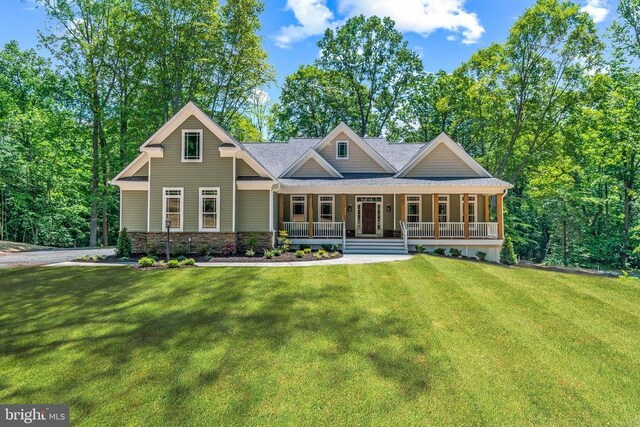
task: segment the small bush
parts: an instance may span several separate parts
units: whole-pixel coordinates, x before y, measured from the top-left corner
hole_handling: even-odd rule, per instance
[[[337,257],[341,254],[337,251],[334,251],[330,253],[330,256],[333,257]]]
[[[227,244],[223,246],[220,250],[220,254],[225,257],[234,256],[237,252],[237,247],[235,243],[227,243]]]
[[[211,253],[212,251],[210,246],[206,244],[198,244],[196,248],[196,253],[201,256],[205,257],[212,254]]]
[[[187,248],[185,245],[181,244],[175,244],[170,248],[172,256],[178,258],[187,255]]]
[[[187,266],[194,266],[195,264],[195,260],[192,258],[187,258],[181,262],[182,265]]]
[[[305,248],[303,250],[305,254],[308,254],[312,252],[312,249],[309,247]]]
[[[486,259],[487,255],[487,253],[482,251],[477,251],[476,253],[476,257],[480,260],[484,261]]]
[[[274,250],[265,250],[264,253],[264,258],[268,259],[272,259],[274,256]]]
[[[182,255],[181,255],[176,258],[179,262],[183,262],[186,258],[186,256]]]
[[[275,256],[279,256],[283,254],[285,250],[283,247],[279,247],[274,249],[273,248],[273,252]]]
[[[167,266],[169,268],[179,268],[181,264],[179,263],[181,262],[176,259],[172,259],[168,261]]]
[[[456,248],[451,248],[450,247],[449,252],[452,257],[460,257],[462,254],[461,250],[460,250]]]
[[[436,248],[433,252],[436,254],[441,255],[445,255],[446,250],[443,248]]]
[[[205,261],[206,262],[207,262],[211,261],[214,257],[212,255],[208,255],[204,257]]]
[[[148,256],[153,256],[158,254],[158,246],[153,242],[148,241],[145,246],[145,252],[147,255]]]
[[[325,244],[321,245],[321,248],[327,252],[335,251],[334,246],[336,245],[328,244]]]
[[[321,249],[316,252],[320,255],[323,256],[328,252],[326,250],[322,249]]]
[[[119,233],[117,241],[116,248],[115,252],[117,257],[127,257],[127,258],[131,255],[132,251],[132,243],[127,231],[127,229],[125,226]]]
[[[245,253],[245,256],[248,257],[253,257],[255,256],[255,252],[253,248],[249,248]]]
[[[423,253],[424,251],[424,245],[421,243],[420,243],[416,245],[416,249],[417,253]]]
[[[129,259],[129,257],[120,257],[119,260],[122,261],[128,261]]]
[[[303,258],[305,254],[305,252],[303,250],[299,250],[295,252],[295,257],[298,258]]]
[[[514,250],[512,241],[510,237],[506,236],[504,239],[503,245],[501,249],[500,256],[500,263],[508,265],[513,265],[517,263],[516,256]]]
[[[289,249],[290,241],[288,237],[289,237],[287,231],[283,230],[279,230],[276,244],[278,248],[282,248],[284,252],[288,250]]]
[[[254,250],[258,245],[258,237],[256,233],[252,233],[247,240],[247,246],[252,250]]]
[[[323,255],[317,252],[315,253],[313,253],[314,258],[318,259],[322,259],[323,257]]]
[[[151,267],[155,264],[155,260],[152,258],[148,257],[144,257],[139,259],[138,264],[139,267]]]

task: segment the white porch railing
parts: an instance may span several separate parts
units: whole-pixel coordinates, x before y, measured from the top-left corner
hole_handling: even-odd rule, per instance
[[[498,239],[498,224],[494,222],[478,222],[476,223],[469,223],[469,238],[474,239]],[[434,238],[434,222],[413,222],[411,223],[405,223],[407,234],[409,238]],[[447,239],[448,238],[464,238],[464,222],[446,222],[439,224],[439,238]]]
[[[325,238],[342,237],[343,231],[343,222],[313,222],[314,232],[314,237]]]
[[[409,239],[410,238],[428,237],[433,238],[434,236],[434,222],[411,222],[406,224],[406,226]]]
[[[308,237],[308,233],[309,223],[307,222],[284,222],[283,225],[284,229],[288,234],[288,236],[293,238],[304,237]]]
[[[469,228],[469,234],[471,238],[498,239],[498,226],[497,222],[478,222],[476,223],[470,223]]]

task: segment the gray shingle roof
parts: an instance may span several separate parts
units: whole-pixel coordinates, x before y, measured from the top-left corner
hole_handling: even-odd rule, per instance
[[[313,147],[320,139],[295,139],[285,143],[280,142],[254,143],[243,143],[242,146],[264,167],[277,178],[302,156],[308,149]]]
[[[366,138],[365,142],[375,150],[393,166],[397,170],[402,169],[419,150],[428,143],[391,143],[383,138]]]

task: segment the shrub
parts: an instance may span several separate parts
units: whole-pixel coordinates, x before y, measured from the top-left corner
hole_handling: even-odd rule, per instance
[[[211,261],[214,257],[211,255],[207,255],[204,257],[205,261],[206,262],[207,262]]]
[[[436,248],[433,252],[436,254],[441,255],[445,255],[446,250],[443,248]]]
[[[220,254],[225,257],[228,257],[236,254],[237,252],[237,247],[235,243],[227,243],[227,244],[223,246],[220,250]]]
[[[484,261],[486,259],[487,255],[487,253],[482,251],[478,251],[477,253],[476,251],[476,257],[480,260]]]
[[[180,266],[180,262],[176,259],[172,259],[168,261],[167,266],[169,268],[179,268]]]
[[[181,244],[175,244],[170,247],[171,253],[171,255],[177,258],[182,256],[183,257],[188,254],[187,253],[187,249],[185,245]]]
[[[245,256],[248,257],[253,257],[255,256],[255,252],[253,248],[254,247],[252,247],[245,252]]]
[[[211,248],[209,245],[205,244],[198,244],[196,248],[196,253],[201,256],[205,257],[211,254]]]
[[[131,255],[132,251],[132,243],[127,231],[127,229],[125,226],[119,233],[117,241],[116,248],[115,252],[117,257],[127,257],[127,258]]]
[[[158,249],[157,245],[153,242],[148,241],[145,246],[145,253],[149,256],[157,255],[158,253]]]
[[[321,248],[327,252],[335,251],[334,246],[336,245],[330,244],[325,244],[321,245]]]
[[[273,249],[273,252],[275,256],[279,256],[285,251],[282,247],[278,247]]]
[[[271,259],[273,258],[275,254],[274,255],[275,250],[265,250],[264,253],[264,257],[267,259]]]
[[[424,245],[421,243],[420,243],[416,245],[416,249],[417,253],[423,253],[424,251]]]
[[[321,249],[317,251],[317,253],[323,256],[327,253],[327,251],[323,249]]]
[[[340,255],[341,254],[337,251],[334,251],[330,253],[331,258],[332,257],[336,257]]]
[[[313,253],[314,258],[318,259],[322,259],[323,257],[323,255],[317,252],[315,253]]]
[[[290,242],[288,234],[285,230],[281,230],[278,232],[278,236],[276,240],[276,246],[283,249],[283,253],[289,249]]]
[[[512,241],[510,237],[506,236],[504,240],[503,245],[500,252],[500,263],[508,265],[513,265],[517,263],[516,256],[514,250]]]
[[[144,257],[139,259],[138,264],[139,267],[151,267],[155,264],[155,260],[152,258],[148,257]]]
[[[120,257],[119,260],[122,261],[128,261],[129,259],[129,257]]]
[[[179,262],[183,262],[186,258],[186,256],[182,255],[181,255],[176,258]]]
[[[252,233],[248,239],[247,240],[247,245],[249,249],[253,250],[257,247],[258,243],[258,238],[256,233]]]
[[[311,253],[312,251],[313,250],[309,247],[307,247],[303,249],[304,253],[307,254]]]
[[[460,257],[462,253],[459,249],[455,248],[451,248],[450,247],[449,252],[452,257]]]
[[[305,254],[305,252],[301,250],[299,250],[295,252],[295,257],[298,258],[303,258]]]
[[[182,265],[189,266],[194,266],[195,264],[195,260],[192,258],[187,258],[181,262]]]

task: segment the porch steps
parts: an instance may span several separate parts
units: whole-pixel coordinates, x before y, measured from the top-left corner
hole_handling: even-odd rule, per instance
[[[347,239],[343,253],[348,254],[407,254],[404,245],[404,241],[401,239],[381,239]]]

